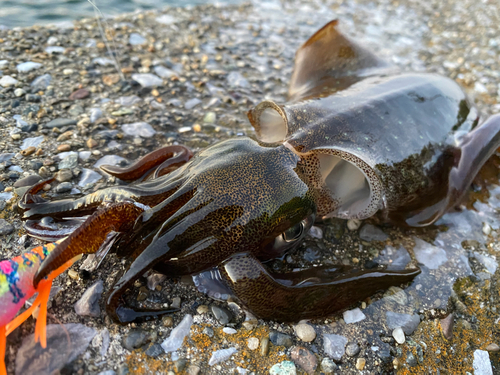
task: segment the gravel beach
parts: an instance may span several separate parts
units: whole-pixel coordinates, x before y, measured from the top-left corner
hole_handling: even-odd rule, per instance
[[[117,53],[118,68],[108,54],[95,19],[76,22],[71,26],[38,26],[0,30],[0,224],[1,258],[11,258],[42,242],[26,236],[17,206],[20,197],[33,183],[55,176],[57,180],[43,188],[46,199],[76,197],[122,182],[98,170],[101,164],[126,165],[160,146],[178,142],[197,151],[223,139],[254,134],[245,113],[265,98],[284,103],[296,49],[315,31],[332,19],[340,19],[342,30],[403,70],[430,71],[450,77],[462,85],[485,115],[500,112],[500,3],[493,1],[378,1],[294,1],[250,2],[239,6],[205,6],[168,9],[123,15],[107,20],[106,40]],[[327,264],[403,266],[414,258],[424,271],[409,286],[393,287],[330,317],[294,325],[255,319],[234,301],[217,301],[198,291],[190,277],[172,280],[150,273],[136,283],[127,296],[133,303],[181,308],[179,312],[155,321],[125,326],[114,324],[104,311],[104,297],[127,262],[111,255],[92,273],[80,271],[81,261],[57,279],[49,310],[48,349],[42,350],[33,340],[34,322],[31,318],[8,337],[6,359],[8,374],[265,374],[379,374],[491,374],[500,372],[499,281],[500,187],[498,181],[499,155],[494,155],[484,168],[463,205],[426,229],[402,229],[367,220],[362,222],[331,219],[315,225],[301,247],[269,265],[272,269],[291,269]]]

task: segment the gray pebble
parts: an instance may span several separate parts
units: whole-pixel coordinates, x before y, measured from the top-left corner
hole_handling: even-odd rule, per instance
[[[145,351],[145,354],[151,357],[155,358],[165,353],[164,352],[164,351],[160,344],[156,343],[152,345]]]
[[[271,331],[269,335],[269,338],[271,342],[275,345],[280,346],[284,346],[288,348],[292,346],[293,342],[291,336],[275,331]]]
[[[329,358],[324,358],[321,363],[321,370],[326,374],[331,374],[335,372],[337,370],[337,366],[334,361],[333,361]]]
[[[11,234],[14,230],[14,226],[6,221],[5,219],[0,219],[0,235],[4,235]]]
[[[388,239],[389,237],[379,228],[373,225],[369,224],[365,224],[359,231],[359,235],[361,239],[369,242],[372,241],[384,241]]]
[[[72,184],[68,182],[63,182],[57,186],[55,190],[56,190],[57,193],[63,193],[68,192],[72,190]]]
[[[77,123],[77,121],[73,119],[62,118],[58,118],[51,121],[44,125],[45,128],[60,128],[66,126],[72,125],[76,125]]]
[[[55,177],[58,182],[65,182],[69,181],[73,178],[73,174],[71,170],[67,169],[63,169],[58,172],[57,173]]]
[[[175,308],[179,309],[181,305],[181,301],[180,297],[174,297],[172,300],[171,308]]]
[[[417,366],[417,361],[413,354],[410,352],[409,352],[406,360],[407,364],[411,367]]]
[[[211,337],[215,336],[214,335],[214,331],[213,329],[209,327],[205,327],[202,332],[208,336]]]
[[[233,318],[232,313],[228,310],[222,307],[220,307],[216,305],[211,305],[211,308],[212,312],[217,320],[218,320],[220,324],[225,325],[229,323]]]
[[[181,372],[185,369],[187,362],[188,361],[184,358],[179,358],[178,360],[174,361],[174,368],[177,374]]]
[[[146,331],[140,328],[132,328],[126,335],[123,339],[123,345],[126,349],[131,351],[141,347],[150,341],[150,334]]]
[[[43,179],[39,176],[40,175],[34,174],[23,178],[16,181],[13,186],[16,187],[29,187],[34,185]]]
[[[59,162],[58,167],[60,170],[65,169],[72,169],[77,167],[78,165],[78,154],[75,152],[71,152]]]
[[[360,353],[360,348],[358,344],[356,343],[350,343],[352,344],[348,344],[345,351],[348,356],[353,357]]]
[[[100,314],[99,300],[103,291],[103,280],[99,280],[86,290],[80,299],[76,302],[75,306],[75,311],[78,315],[85,316],[89,316],[98,317]]]
[[[413,315],[397,313],[390,311],[386,311],[386,318],[387,324],[389,329],[393,330],[399,327],[401,327],[406,335],[411,335],[415,330],[418,326],[420,322],[420,316],[416,314]]]

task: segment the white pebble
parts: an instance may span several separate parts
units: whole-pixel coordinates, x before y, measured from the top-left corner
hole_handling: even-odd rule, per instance
[[[247,347],[251,350],[255,350],[259,347],[259,343],[260,343],[259,339],[255,337],[251,337],[247,339]]]
[[[483,225],[482,230],[484,234],[488,236],[491,232],[491,226],[487,223],[483,223]]]
[[[298,337],[303,341],[305,342],[309,342],[313,341],[316,337],[316,333],[314,329],[311,325],[307,324],[299,324],[295,326],[295,332]]]
[[[15,85],[18,83],[18,80],[10,76],[6,75],[7,76],[3,76],[0,80],[0,86],[5,87],[7,87]]]
[[[392,333],[392,335],[398,344],[402,344],[405,343],[405,335],[403,329],[401,327],[395,328]]]
[[[358,308],[354,308],[356,309],[346,311],[343,313],[343,317],[346,324],[349,324],[358,322],[363,320],[367,318],[366,317],[365,314]]]
[[[223,330],[224,333],[232,335],[233,334],[237,333],[238,332],[234,329],[229,327],[224,327]]]
[[[362,221],[357,219],[351,219],[347,221],[347,226],[350,231],[353,231],[358,230],[361,225]]]

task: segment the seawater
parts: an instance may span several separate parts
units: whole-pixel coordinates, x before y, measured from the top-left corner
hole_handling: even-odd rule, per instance
[[[12,28],[18,26],[30,26],[36,24],[40,24],[57,23],[91,17],[94,17],[94,10],[91,4],[86,0],[0,0],[0,26]],[[241,0],[101,0],[103,1],[95,0],[96,4],[105,16],[110,16],[137,10],[160,9],[166,6],[185,6],[203,4],[212,4],[216,3],[225,4],[234,4],[241,3]]]

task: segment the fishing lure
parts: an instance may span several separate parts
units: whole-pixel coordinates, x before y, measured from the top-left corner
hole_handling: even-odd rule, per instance
[[[47,305],[52,284],[54,278],[68,269],[79,257],[74,258],[52,272],[35,287],[33,283],[33,279],[41,264],[44,260],[56,247],[60,241],[36,247],[14,258],[1,261],[0,266],[0,375],[6,375],[6,368],[4,360],[6,347],[6,337],[27,319],[36,309],[40,307],[35,329],[35,339],[44,349],[46,346],[46,327]],[[38,294],[32,305],[16,317],[16,315],[26,301],[38,292]]]

